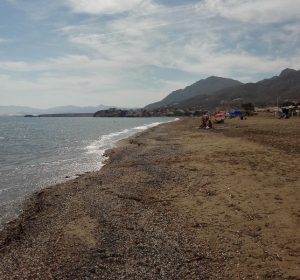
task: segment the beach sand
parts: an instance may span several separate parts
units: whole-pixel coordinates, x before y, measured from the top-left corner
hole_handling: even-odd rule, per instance
[[[118,148],[108,151],[109,161],[99,172],[90,173],[62,184],[45,189],[37,193],[28,201],[23,214],[16,220],[7,225],[0,235],[0,279],[300,279],[300,191],[300,166],[299,162],[300,148],[300,118],[278,120],[267,115],[251,117],[243,121],[237,119],[229,120],[223,125],[219,125],[213,130],[199,130],[200,119],[190,118],[152,128],[141,134],[125,141]]]

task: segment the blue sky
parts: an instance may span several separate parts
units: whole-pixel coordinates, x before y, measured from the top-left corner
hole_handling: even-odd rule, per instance
[[[109,0],[0,0],[0,105],[22,105],[44,108],[61,105],[96,105],[100,104],[135,107],[142,106],[161,99],[173,90],[184,87],[200,79],[213,75],[232,78],[247,82],[254,82],[277,74],[286,67],[300,69],[300,0],[184,0]]]

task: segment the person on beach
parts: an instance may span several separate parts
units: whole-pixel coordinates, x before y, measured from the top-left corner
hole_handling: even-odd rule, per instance
[[[213,128],[212,121],[211,122],[209,114],[206,114],[202,116],[201,123],[199,127],[200,128],[204,129]]]

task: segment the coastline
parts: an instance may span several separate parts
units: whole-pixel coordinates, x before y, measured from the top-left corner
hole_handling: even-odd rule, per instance
[[[56,146],[62,149],[73,151],[73,153],[66,152],[60,157],[61,151],[52,147],[52,140],[47,144],[53,152],[47,152],[37,149],[36,156],[27,151],[28,155],[23,158],[23,162],[19,162],[15,168],[19,170],[15,172],[8,171],[1,176],[1,181],[0,192],[1,196],[0,207],[0,231],[6,223],[17,218],[22,209],[23,202],[29,199],[31,195],[39,190],[71,180],[76,178],[80,175],[95,171],[99,171],[101,168],[105,159],[102,155],[106,150],[114,147],[118,141],[128,138],[149,128],[163,123],[175,120],[175,118],[152,118],[144,119],[138,118],[142,121],[134,121],[129,125],[125,122],[124,126],[120,126],[123,120],[121,119],[116,120],[117,125],[110,130],[104,129],[106,133],[98,132],[94,133],[93,137],[86,137],[90,140],[83,141],[81,137],[81,143],[76,146],[71,144],[60,143]],[[39,139],[31,144],[34,148],[41,141],[45,141],[45,139]],[[9,167],[14,169],[16,163],[11,163]],[[89,133],[93,133],[93,129],[90,129]],[[39,153],[43,154],[39,159]],[[39,160],[32,160],[33,157]],[[26,163],[30,161],[30,166]],[[23,178],[23,180],[18,180],[18,178]],[[70,123],[66,124],[69,128]],[[29,139],[28,134],[25,138]],[[11,154],[15,153],[11,150]],[[80,125],[85,125],[85,122]],[[33,127],[37,124],[34,123]],[[72,136],[68,135],[67,138]]]
[[[254,118],[242,123],[234,120],[215,131],[197,130],[199,119],[186,119],[157,126],[121,142],[117,147],[107,152],[109,158],[100,171],[85,174],[73,180],[44,189],[36,193],[28,200],[24,211],[19,218],[8,224],[0,234],[0,255],[3,260],[0,265],[1,279],[17,278],[21,275],[38,279],[65,278],[115,279],[125,277],[133,279],[239,279],[247,278],[296,279],[299,272],[297,265],[297,230],[295,226],[299,225],[299,195],[295,191],[298,184],[297,173],[299,169],[294,154],[299,155],[298,133],[291,140],[292,145],[283,146],[281,135],[272,128],[274,121],[264,120],[274,133],[273,139],[263,126],[254,126],[260,119]],[[280,164],[276,164],[271,160],[281,158]],[[297,129],[298,122],[292,129]],[[282,157],[282,150],[287,154]]]
[[[40,198],[46,190],[54,188],[58,188],[68,183],[72,184],[76,183],[78,179],[88,177],[93,173],[97,174],[109,161],[109,158],[112,153],[119,148],[121,148],[127,144],[137,143],[136,138],[140,137],[144,133],[148,130],[155,127],[166,124],[174,122],[180,120],[178,117],[173,120],[160,123],[152,123],[145,126],[146,128],[133,134],[120,139],[113,142],[114,147],[109,149],[104,150],[103,156],[104,158],[100,163],[101,165],[98,171],[90,171],[74,176],[76,178],[71,178],[67,175],[63,181],[53,185],[42,187],[32,193],[28,195],[19,203],[21,207],[20,212],[16,217],[0,226],[0,253],[1,251],[1,247],[9,243],[14,239],[17,239],[20,234],[22,234],[23,229],[23,225],[26,221],[30,220],[32,215],[40,210],[42,202]],[[140,130],[142,126],[132,128]],[[122,130],[116,134],[122,134],[123,132]],[[110,134],[114,135],[117,133],[112,133]]]

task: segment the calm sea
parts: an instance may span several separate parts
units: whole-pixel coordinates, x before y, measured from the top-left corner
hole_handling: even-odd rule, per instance
[[[0,117],[0,227],[6,222],[14,218],[18,213],[20,209],[20,204],[26,196],[32,193],[37,189],[67,180],[66,176],[73,178],[78,174],[90,171],[100,170],[103,159],[103,153],[106,149],[114,147],[117,141],[133,135],[146,129],[164,122],[173,121],[169,118],[35,118],[13,117]]]

